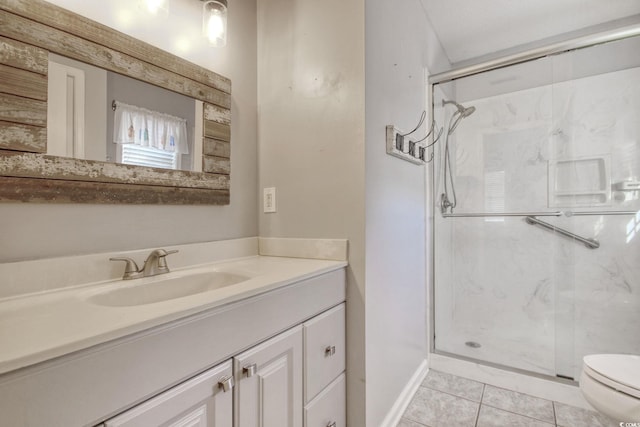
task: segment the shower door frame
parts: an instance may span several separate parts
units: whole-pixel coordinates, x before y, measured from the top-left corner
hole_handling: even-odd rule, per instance
[[[436,74],[428,77],[427,86],[427,98],[432,122],[434,117],[434,88],[436,84],[449,82],[457,79],[554,55],[625,39],[640,36],[640,22],[635,24],[555,43],[521,52],[507,55],[494,59]],[[427,319],[429,323],[427,330],[427,346],[430,354],[440,355],[484,365],[504,370],[567,384],[578,385],[577,381],[530,371],[523,369],[461,355],[444,351],[437,350],[435,346],[435,304],[436,264],[435,225],[436,215],[441,215],[440,210],[437,206],[435,170],[435,160],[429,164],[427,176],[432,182],[427,184],[427,203],[429,222],[427,226],[427,232],[430,237],[428,248],[430,254],[427,258],[427,281],[429,302]],[[610,212],[616,215],[626,215],[630,212]],[[598,212],[586,212],[580,214],[587,215],[599,214]],[[498,216],[514,216],[515,214],[504,213]],[[557,216],[557,212],[551,213],[547,212],[546,215]],[[516,215],[524,217],[526,213]],[[443,215],[455,217],[459,215]]]

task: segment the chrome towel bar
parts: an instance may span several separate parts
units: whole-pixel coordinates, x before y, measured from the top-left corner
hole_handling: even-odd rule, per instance
[[[465,218],[468,217],[503,217],[544,216],[562,216],[564,212],[556,211],[549,212],[504,212],[500,213],[494,212],[468,213],[443,213],[442,216],[446,218],[449,217]]]
[[[636,215],[640,214],[640,211],[632,210],[630,211],[580,211],[576,212],[572,211],[554,211],[532,212],[504,212],[500,213],[496,212],[483,212],[461,213],[443,213],[441,217],[450,218],[462,218],[485,217],[529,217],[552,216],[558,217],[563,215],[567,217],[576,216],[593,216],[624,215]]]

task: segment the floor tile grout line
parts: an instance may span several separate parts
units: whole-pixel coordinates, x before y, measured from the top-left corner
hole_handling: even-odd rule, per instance
[[[558,422],[557,418],[555,405],[555,401],[552,401],[552,406],[554,419],[554,423],[556,426],[557,427]]]
[[[494,388],[522,395],[535,399],[543,400],[544,401],[553,403],[555,401],[547,399],[531,395],[531,394],[524,393],[519,391],[509,389],[504,387],[500,387],[489,384],[485,384],[487,385]]]
[[[474,427],[476,427],[478,426],[479,418],[482,406],[482,401],[484,397],[484,393],[486,384],[482,383],[482,389],[480,399],[480,404],[479,404],[476,417],[476,421]]]
[[[476,415],[476,422],[477,424],[477,419],[479,415],[479,411],[481,404],[481,402],[476,401],[463,397],[444,391],[430,387],[424,383],[427,381],[423,381],[419,386],[418,390],[422,388],[440,393],[445,394],[456,399],[461,399],[474,404],[478,404],[478,409]],[[424,424],[409,417],[406,417],[406,409],[401,418],[403,418],[408,420],[419,424],[426,427],[430,427],[428,424]],[[484,383],[477,383],[482,384],[482,392],[484,394]],[[417,392],[417,390],[415,395],[414,393],[414,399]],[[482,400],[482,394],[481,395]]]
[[[403,419],[408,420],[410,421],[426,427],[430,427],[429,426],[421,422],[417,421],[412,418],[406,416],[406,414],[403,414],[402,418],[401,416],[401,420]]]
[[[508,410],[494,405],[490,403],[484,403],[484,390],[483,393],[483,399],[482,403],[495,409],[499,409],[516,415],[520,415],[530,419],[547,423],[557,425],[557,421],[555,415],[555,408],[553,400],[546,399],[535,396],[517,391],[508,389],[503,387],[499,387],[488,384],[484,384],[496,389],[503,390],[508,392],[517,394],[541,401],[551,404],[552,411],[553,417],[553,421],[537,418],[535,416],[527,415],[517,412],[513,410]]]
[[[426,388],[430,390],[436,391],[447,394],[451,396],[459,398],[475,403],[481,403],[481,399],[480,401],[476,401],[472,399],[454,394],[451,392],[446,391],[431,387],[423,383],[418,387]],[[483,393],[484,391],[484,383],[483,385]],[[482,396],[481,394],[481,398],[482,400]]]
[[[429,427],[428,425],[421,422],[415,421],[411,419],[404,416],[404,413],[403,416],[402,416],[400,421],[401,423],[403,419],[411,421],[413,423],[421,425],[419,426]]]
[[[537,418],[527,415],[502,408],[493,405],[491,404],[483,403],[481,404],[504,412],[506,412],[515,415],[516,415],[536,421],[541,422],[543,422],[547,424],[556,424],[555,420],[555,416],[554,418],[554,422]]]

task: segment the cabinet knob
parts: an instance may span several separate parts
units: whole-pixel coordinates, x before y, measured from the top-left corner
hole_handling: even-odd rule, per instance
[[[243,367],[243,374],[248,378],[253,376],[254,375],[255,375],[257,368],[256,364],[254,364],[247,366]]]
[[[337,423],[336,425],[336,422],[329,422],[326,427],[336,427]]]
[[[223,376],[225,377],[220,378],[218,384],[220,389],[222,389],[224,393],[225,392],[230,391],[234,386],[234,379],[231,375],[231,377]]]
[[[327,357],[335,355],[336,351],[336,350],[335,346],[327,346],[325,349],[325,356],[327,356]]]

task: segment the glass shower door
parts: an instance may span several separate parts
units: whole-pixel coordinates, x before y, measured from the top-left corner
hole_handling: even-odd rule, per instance
[[[446,200],[455,200],[456,207],[441,214],[438,201],[434,218],[434,307],[435,351],[525,371],[577,380],[584,355],[598,353],[640,353],[640,229],[640,58],[633,53],[640,51],[640,40],[628,39],[482,73],[433,86],[434,118],[447,128],[458,111],[476,107],[435,148],[435,200],[447,192]],[[449,151],[451,176],[445,189],[444,152]],[[590,239],[599,241],[596,249]]]
[[[568,249],[561,247],[551,231],[527,224],[528,215],[554,215],[556,211],[548,207],[547,176],[552,120],[553,99],[551,87],[540,84],[553,78],[553,62],[548,59],[461,79],[435,88],[436,121],[445,123],[445,133],[453,112],[449,104],[443,107],[441,100],[453,98],[467,108],[474,106],[476,112],[462,120],[445,142],[449,147],[457,205],[453,211],[435,215],[436,252],[435,259],[435,350],[504,366],[556,376],[556,342],[566,340],[563,330],[560,338],[557,331],[558,283],[568,266],[559,261],[559,254]],[[444,192],[442,160],[437,171],[439,193]],[[555,221],[555,216],[537,216],[542,220]],[[442,158],[445,147],[440,146],[436,153]],[[572,281],[563,280],[563,284],[572,285]]]
[[[636,54],[640,49],[640,39],[632,38],[571,52],[554,57],[552,150],[549,165],[549,205],[565,212],[562,222],[570,230],[583,238],[596,240],[600,247],[590,250],[583,244],[565,239],[565,245],[574,243],[572,259],[566,259],[565,279],[558,288],[556,363],[559,374],[578,379],[581,371],[583,355],[603,353],[640,353],[640,338],[637,332],[640,328],[640,243],[635,237],[636,218],[640,209],[639,191],[629,189],[640,175],[640,61]],[[570,280],[574,282],[570,287],[561,287]]]

